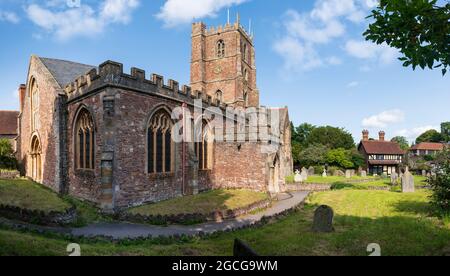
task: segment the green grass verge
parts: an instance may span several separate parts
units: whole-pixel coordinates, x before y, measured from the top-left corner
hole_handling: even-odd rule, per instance
[[[325,178],[321,176],[311,176],[307,178],[306,184],[310,183],[319,184],[332,184],[338,182],[344,182],[344,183],[353,181],[364,180],[375,179],[374,177],[370,176],[369,176],[365,178],[359,176],[355,176],[349,179],[344,178],[346,177],[333,176],[329,176]]]
[[[450,250],[448,243],[450,239],[450,224],[431,215],[428,202],[430,195],[428,191],[420,191],[410,194],[404,194],[385,191],[350,190],[317,193],[310,197],[305,208],[275,222],[270,223],[261,228],[241,230],[233,233],[225,233],[206,239],[191,239],[180,242],[171,242],[166,240],[125,242],[118,243],[106,242],[91,243],[80,241],[82,255],[118,255],[122,256],[137,255],[166,255],[170,256],[189,255],[215,255],[220,256],[232,254],[233,240],[239,238],[245,241],[261,255],[362,255],[368,255],[366,250],[369,243],[379,243],[382,255],[441,255]],[[56,238],[7,230],[0,230],[0,255],[66,255],[66,246],[71,241]],[[331,206],[335,211],[335,233],[319,234],[311,232],[313,214],[316,207],[323,204]]]
[[[58,196],[56,193],[45,187],[28,180],[20,179],[22,180],[0,180],[0,204],[23,208],[24,209],[37,210],[47,212],[55,211],[58,212],[63,212],[69,209],[71,205]]]
[[[127,211],[132,214],[151,215],[163,215],[186,214],[209,214],[215,211],[226,211],[248,206],[252,204],[263,200],[268,199],[268,194],[256,192],[249,190],[214,190],[192,196],[182,197],[165,201],[159,203],[142,206],[131,209]]]

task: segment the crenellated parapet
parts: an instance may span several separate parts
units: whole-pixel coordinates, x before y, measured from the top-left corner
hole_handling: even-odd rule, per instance
[[[197,22],[192,24],[192,32],[193,36],[202,34],[200,35],[209,36],[218,35],[225,32],[234,31],[240,31],[249,41],[253,41],[253,35],[248,33],[245,29],[241,24],[237,22],[232,24],[219,25],[218,27],[210,26],[212,27],[207,28],[205,24],[201,22]]]
[[[198,91],[192,91],[191,87],[184,85],[180,86],[179,82],[169,79],[166,84],[163,76],[156,74],[152,74],[149,80],[146,76],[145,70],[132,67],[130,74],[123,73],[123,64],[112,61],[107,61],[83,75],[79,76],[76,80],[69,84],[64,89],[69,101],[73,101],[77,99],[86,97],[109,86],[118,88],[156,96],[160,96],[183,102],[190,104],[194,104],[194,100],[198,99],[202,99],[205,107],[214,106],[224,108],[228,106],[224,103],[220,102],[220,100],[207,95]]]

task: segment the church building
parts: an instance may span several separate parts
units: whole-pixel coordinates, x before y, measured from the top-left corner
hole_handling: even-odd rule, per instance
[[[32,55],[25,85],[21,85],[19,90],[20,108],[17,144],[19,161],[24,175],[62,194],[69,194],[81,199],[96,203],[102,208],[111,210],[160,201],[213,189],[242,188],[274,194],[284,191],[285,177],[292,174],[291,131],[287,108],[268,108],[260,106],[256,79],[255,50],[252,36],[238,23],[207,29],[203,23],[193,23],[192,29],[191,85],[182,87],[174,80],[164,81],[164,77],[154,74],[148,79],[144,70],[132,67],[130,73],[124,73],[122,64],[111,61],[95,66]],[[191,116],[200,102],[200,111],[212,110],[208,116]],[[193,135],[190,127],[200,129],[199,139],[185,139]],[[255,126],[251,124],[254,114],[258,114],[259,125]],[[240,115],[226,113],[231,109],[244,110]],[[229,139],[217,139],[222,131]],[[222,119],[223,123],[213,125],[212,120]],[[174,138],[179,134],[184,138],[181,142]],[[232,125],[231,130],[224,125]],[[250,139],[254,134],[258,139]]]

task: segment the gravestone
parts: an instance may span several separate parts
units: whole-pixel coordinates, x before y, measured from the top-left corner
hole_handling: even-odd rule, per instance
[[[350,173],[351,177],[357,176],[356,175],[356,171],[354,170],[350,170]]]
[[[427,176],[427,174],[426,170],[422,170],[422,176],[425,177]]]
[[[327,178],[327,172],[325,168],[322,174],[322,177],[325,178]]]
[[[364,169],[363,172],[362,170],[360,174],[362,178],[366,178],[367,177],[367,173]]]
[[[311,166],[308,170],[308,176],[313,176],[315,174],[315,170],[314,167]]]
[[[396,172],[392,172],[391,177],[391,185],[396,186],[398,183],[398,174]]]
[[[312,230],[315,232],[322,233],[329,233],[334,231],[333,225],[333,221],[334,213],[332,208],[328,206],[322,205],[316,209],[314,216],[313,226]]]
[[[350,170],[346,170],[345,174],[345,178],[348,179],[352,178],[351,171]]]
[[[303,182],[307,181],[308,177],[308,170],[305,168],[303,168],[301,174],[302,182]]]
[[[345,176],[345,173],[340,170],[336,170],[334,173],[334,176],[339,176],[340,177]]]
[[[384,179],[387,179],[388,177],[388,175],[385,171],[382,175],[383,180]]]
[[[235,239],[234,243],[233,252],[233,256],[236,257],[257,257],[258,255],[256,252],[245,243],[242,241],[238,239]]]
[[[414,178],[412,174],[409,172],[409,168],[407,166],[405,172],[403,175],[402,180],[401,178],[402,184],[402,192],[405,193],[411,193],[415,192]]]
[[[302,177],[299,170],[296,170],[294,180],[297,184],[298,183],[302,182]]]

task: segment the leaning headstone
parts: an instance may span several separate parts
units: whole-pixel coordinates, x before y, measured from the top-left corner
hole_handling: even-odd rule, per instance
[[[308,177],[308,172],[306,168],[303,168],[301,174],[302,182],[303,182],[307,181]]]
[[[322,174],[322,177],[325,178],[327,178],[327,171],[325,168]]]
[[[348,179],[352,178],[351,171],[350,170],[346,170],[345,174],[345,178]]]
[[[257,257],[258,255],[256,252],[245,243],[242,241],[238,239],[235,239],[234,243],[233,252],[233,256],[236,257]]]
[[[361,171],[360,175],[362,178],[366,178],[367,177],[367,173],[364,169],[363,171]]]
[[[298,183],[302,182],[302,177],[299,170],[296,170],[294,180],[297,184]]]
[[[310,166],[312,167],[309,167],[308,172],[308,176],[312,176],[315,175],[315,171],[314,167]]]
[[[425,177],[427,176],[427,171],[426,170],[422,170],[422,176]]]
[[[314,216],[313,226],[312,230],[315,232],[322,233],[329,233],[334,231],[333,225],[333,221],[334,213],[332,208],[328,206],[322,205],[316,209]]]
[[[398,174],[396,172],[392,172],[391,177],[391,185],[396,186],[398,183]]]
[[[412,174],[409,172],[409,168],[407,167],[401,181],[402,181],[402,192],[405,193],[411,193],[415,192],[414,178]]]

